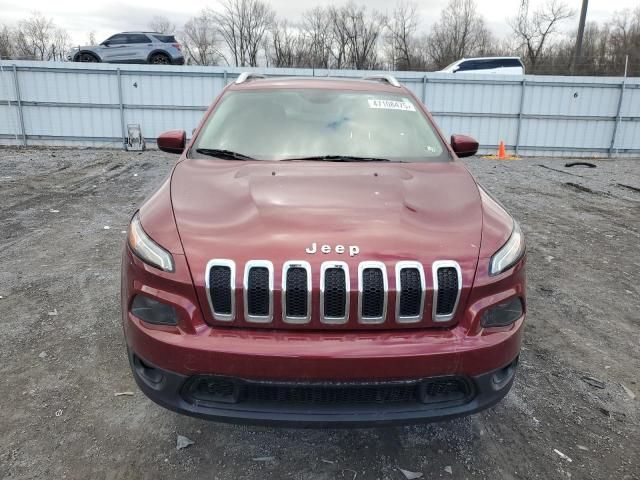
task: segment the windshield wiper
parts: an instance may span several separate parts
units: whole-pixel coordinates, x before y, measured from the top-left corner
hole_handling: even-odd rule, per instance
[[[321,156],[314,156],[297,158],[285,159],[280,161],[320,161],[343,162],[390,162],[391,160],[384,158],[367,157],[363,157],[344,155],[323,155]]]
[[[220,149],[198,148],[196,152],[204,155],[211,156],[223,159],[246,160],[256,160],[249,156],[236,152],[228,150]]]

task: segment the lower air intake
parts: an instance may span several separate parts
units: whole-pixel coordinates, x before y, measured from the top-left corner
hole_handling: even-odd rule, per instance
[[[396,381],[369,383],[332,383],[264,382],[202,375],[190,378],[181,392],[187,402],[205,406],[209,403],[212,407],[220,403],[252,403],[258,405],[272,404],[285,405],[333,406],[366,405],[435,403],[437,404],[460,403],[470,400],[473,395],[473,387],[465,377],[438,377],[422,380]]]
[[[243,389],[246,399],[250,401],[257,401],[263,403],[276,403],[303,404],[313,405],[322,404],[336,405],[343,404],[377,404],[407,402],[415,401],[418,397],[418,389],[415,384],[403,385],[355,386],[273,385],[264,385],[250,384]]]

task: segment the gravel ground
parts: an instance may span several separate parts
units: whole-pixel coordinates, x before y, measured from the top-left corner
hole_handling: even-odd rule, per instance
[[[0,478],[43,478],[374,479],[404,479],[401,469],[424,473],[424,478],[591,478],[640,479],[640,378],[640,160],[597,160],[597,168],[565,167],[563,160],[537,159],[503,162],[473,158],[466,162],[477,177],[520,219],[528,244],[529,311],[520,371],[513,390],[498,407],[460,420],[418,426],[348,430],[300,430],[224,425],[181,416],[157,407],[136,388],[127,364],[119,314],[119,262],[127,221],[139,203],[165,176],[176,157],[156,152],[134,153],[100,150],[42,149],[16,150],[0,149],[0,393]],[[176,435],[185,435],[196,442],[187,449],[176,450]],[[114,396],[118,392],[133,392],[133,396]]]

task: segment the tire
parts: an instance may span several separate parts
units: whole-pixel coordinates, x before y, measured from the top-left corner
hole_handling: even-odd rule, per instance
[[[149,63],[152,64],[164,65],[168,65],[171,63],[169,58],[166,54],[162,53],[156,53],[150,56]]]
[[[86,62],[94,63],[99,61],[97,57],[94,54],[85,52],[81,52],[76,55],[74,59],[75,62],[81,62],[88,63]]]

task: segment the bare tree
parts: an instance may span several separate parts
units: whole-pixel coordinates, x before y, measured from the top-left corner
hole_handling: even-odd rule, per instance
[[[222,12],[216,14],[215,18],[222,37],[226,43],[235,66],[257,66],[260,51],[267,33],[275,21],[275,12],[269,5],[261,0],[222,0]]]
[[[559,0],[549,0],[547,4],[538,9],[531,14],[527,11],[523,11],[523,8],[527,8],[526,4],[522,5],[518,16],[509,22],[515,34],[520,41],[520,45],[527,61],[528,66],[531,70],[535,70],[537,64],[551,40],[558,32],[559,24],[563,21],[572,17],[574,13],[567,5]]]
[[[0,25],[0,59],[7,59],[12,57],[14,53],[13,37],[13,33],[9,27],[5,25]]]
[[[632,11],[628,9],[616,13],[609,24],[611,45],[615,49],[612,53],[620,64],[625,58],[628,54],[630,64],[633,72],[637,75],[640,70],[640,5]]]
[[[271,44],[266,46],[265,51],[273,67],[306,67],[310,66],[311,55],[310,54],[310,46],[305,33],[296,27],[291,27],[286,20],[274,23],[271,30]]]
[[[52,37],[50,46],[49,59],[55,61],[65,61],[68,53],[71,46],[71,39],[69,35],[64,29],[56,28]]]
[[[344,7],[342,8],[332,6],[327,9],[327,14],[329,21],[329,27],[331,31],[332,40],[330,46],[331,61],[332,67],[338,69],[345,68],[348,59],[349,37],[345,23],[345,20],[342,16]]]
[[[88,35],[88,45],[92,46],[97,44],[98,43],[96,38],[95,31],[90,31]]]
[[[18,57],[39,60],[63,60],[71,42],[67,32],[57,27],[51,19],[44,17],[41,13],[35,12],[28,18],[20,21],[15,32],[15,37],[14,46],[16,51],[15,53]]]
[[[302,29],[307,39],[309,50],[309,67],[329,69],[332,55],[332,49],[334,41],[333,31],[330,26],[331,20],[329,11],[323,7],[317,6],[305,12],[303,15]]]
[[[187,62],[199,65],[217,65],[222,58],[226,61],[219,47],[220,41],[219,35],[215,27],[215,13],[210,10],[206,9],[201,11],[198,15],[188,20],[184,26],[180,36],[184,47],[187,58]]]
[[[415,67],[420,63],[417,52],[417,40],[416,35],[419,23],[419,17],[417,11],[417,5],[414,3],[407,3],[403,0],[396,5],[396,6],[387,22],[387,33],[386,37],[387,51],[390,66],[395,70],[410,70]]]
[[[170,21],[167,17],[159,15],[153,17],[151,21],[148,24],[149,29],[154,32],[165,34],[171,34],[175,33],[176,29],[176,25]]]
[[[41,13],[34,13],[32,16],[19,22],[16,32],[16,41],[15,43],[18,56],[36,60],[49,60],[49,51],[52,38],[55,33],[55,26],[52,20],[43,16]]]
[[[493,47],[493,38],[487,27],[484,19],[478,12],[475,0],[450,0],[446,7],[441,13],[439,21],[434,25],[433,30],[429,37],[429,53],[434,63],[441,68],[458,59],[470,56],[486,55]]]
[[[625,64],[628,56],[628,76],[640,76],[640,6],[633,10],[625,10],[614,12],[610,20],[602,23],[594,22],[586,22],[582,48],[581,62],[575,65],[572,72],[569,68],[575,53],[576,43],[576,32],[569,32],[565,35],[547,43],[542,52],[536,61],[534,72],[538,74],[553,74],[560,75],[564,74],[589,75],[622,75],[625,70]]]
[[[366,7],[357,5],[352,1],[339,8],[331,7],[329,11],[330,24],[333,32],[332,55],[336,68],[371,69],[379,66],[378,59],[379,43],[386,20],[385,16],[376,11],[367,11]]]
[[[350,41],[351,55],[351,60],[355,69],[370,69],[378,67],[378,59],[379,43],[386,21],[386,17],[378,12],[374,11],[367,15],[365,7],[356,7],[355,4],[348,4],[345,10]]]

